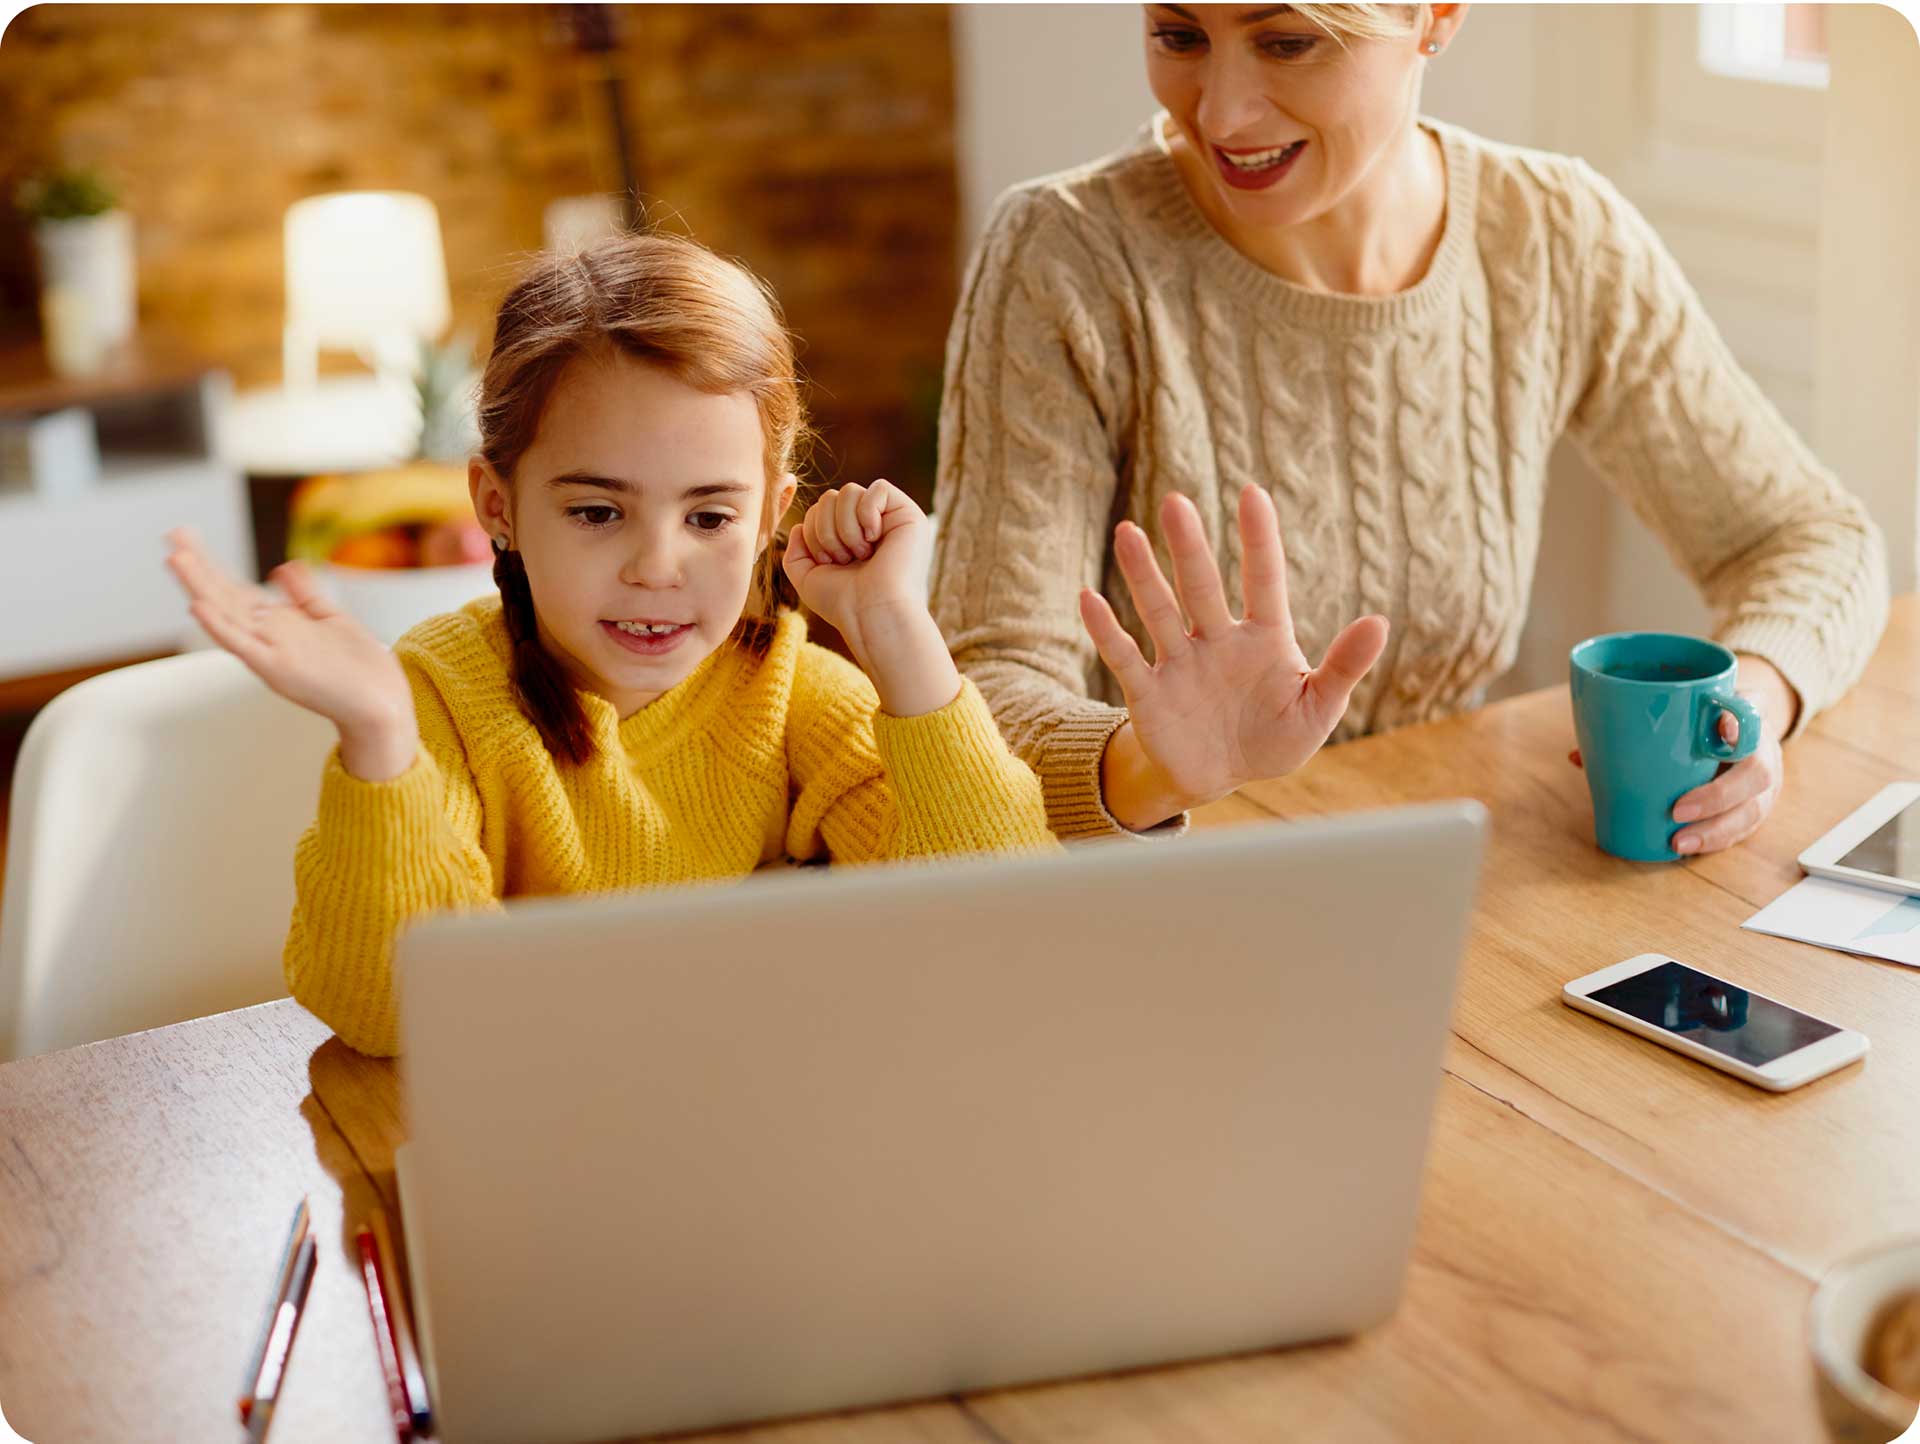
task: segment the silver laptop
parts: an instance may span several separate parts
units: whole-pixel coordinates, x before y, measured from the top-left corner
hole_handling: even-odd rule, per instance
[[[399,944],[410,1136],[398,1165],[412,1276],[441,1438],[452,1444],[568,1444],[936,1395],[1348,1335],[1388,1318],[1402,1289],[1442,1054],[1486,823],[1478,803],[1456,802],[1317,822],[1242,828],[1159,845],[1087,845],[1063,857],[840,869],[649,893],[517,903],[501,913],[430,918]]]

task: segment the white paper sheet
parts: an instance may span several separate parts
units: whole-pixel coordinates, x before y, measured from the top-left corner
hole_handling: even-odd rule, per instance
[[[1920,968],[1920,898],[1809,876],[1742,923],[1743,928]]]

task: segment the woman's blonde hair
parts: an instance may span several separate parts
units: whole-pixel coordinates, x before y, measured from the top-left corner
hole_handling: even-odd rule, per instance
[[[768,528],[781,519],[770,514],[783,476],[801,470],[812,435],[797,373],[795,344],[769,287],[744,267],[688,239],[660,231],[615,235],[578,250],[542,252],[502,301],[477,403],[480,455],[509,486],[521,459],[534,442],[547,401],[565,366],[577,358],[619,354],[660,366],[688,387],[714,394],[748,394],[755,402],[763,429]],[[591,727],[565,671],[540,643],[524,560],[509,548],[496,556],[494,571],[513,648],[512,674],[516,696],[554,758],[579,765],[595,753]],[[767,614],[744,617],[734,637],[754,651],[766,649],[779,605],[798,606],[769,541],[763,553],[758,589]]]
[[[1300,17],[1338,40],[1389,40],[1401,38],[1418,30],[1426,5],[1370,3],[1297,3],[1291,7]]]

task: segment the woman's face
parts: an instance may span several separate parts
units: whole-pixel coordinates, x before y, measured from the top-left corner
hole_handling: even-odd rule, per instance
[[[534,442],[519,461],[510,491],[476,461],[473,490],[483,525],[497,536],[505,532],[523,557],[543,643],[577,684],[609,699],[623,718],[681,682],[728,638],[744,612],[757,559],[769,532],[762,422],[750,395],[713,395],[689,387],[659,366],[616,354],[575,360],[564,369],[547,401]],[[789,478],[774,501],[776,517],[792,497]]]
[[[1249,227],[1280,227],[1311,220],[1335,207],[1368,177],[1408,134],[1418,102],[1424,34],[1418,27],[1392,40],[1334,39],[1286,6],[1149,4],[1144,8],[1149,84],[1191,149],[1190,179],[1204,173],[1207,208]]]

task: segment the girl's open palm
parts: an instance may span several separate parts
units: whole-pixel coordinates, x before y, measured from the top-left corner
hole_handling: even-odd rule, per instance
[[[1135,606],[1155,648],[1150,664],[1100,593],[1083,588],[1080,609],[1085,627],[1124,691],[1136,740],[1172,788],[1196,804],[1223,796],[1247,782],[1290,774],[1317,752],[1344,714],[1352,691],[1385,649],[1387,619],[1370,615],[1351,622],[1333,639],[1318,669],[1310,666],[1295,637],[1287,595],[1284,553],[1274,506],[1264,490],[1249,484],[1238,499],[1246,616],[1238,621],[1230,613],[1219,571],[1192,501],[1180,494],[1167,499],[1160,512],[1179,591],[1167,583],[1144,532],[1129,521],[1116,527],[1115,553]]]
[[[286,594],[284,598],[234,579],[208,558],[190,529],[181,528],[167,534],[172,547],[166,563],[190,597],[190,613],[217,643],[240,659],[276,693],[335,722],[343,732],[414,726],[411,691],[401,666],[387,647],[320,593],[309,571],[297,561],[277,568],[269,576]]]

